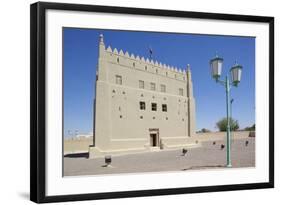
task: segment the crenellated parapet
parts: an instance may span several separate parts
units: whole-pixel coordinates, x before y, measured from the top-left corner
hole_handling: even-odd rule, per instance
[[[105,52],[106,60],[111,63],[117,64],[134,69],[142,70],[143,71],[156,74],[183,81],[187,81],[187,73],[185,69],[177,68],[177,67],[166,64],[153,59],[146,58],[142,56],[131,54],[127,51],[123,51],[122,49],[118,50],[117,48],[111,48],[109,45],[107,48],[103,47]],[[100,41],[104,46],[103,38],[103,36]]]

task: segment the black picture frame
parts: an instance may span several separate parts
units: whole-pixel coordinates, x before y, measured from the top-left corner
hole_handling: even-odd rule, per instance
[[[212,192],[238,190],[253,189],[270,188],[274,188],[274,18],[262,16],[236,15],[212,13],[192,12],[182,11],[135,8],[117,7],[90,5],[75,4],[55,3],[40,2],[30,5],[30,99],[30,200],[39,203],[85,200],[90,200],[118,198],[177,194],[182,194],[204,192]],[[269,181],[261,183],[237,184],[184,188],[177,188],[165,189],[132,191],[82,194],[51,196],[46,196],[46,170],[45,161],[46,157],[45,153],[46,149],[46,132],[45,121],[46,111],[45,92],[46,84],[45,80],[46,68],[45,66],[46,62],[45,56],[46,14],[47,9],[74,11],[98,12],[105,13],[115,13],[137,15],[163,16],[200,19],[207,19],[237,21],[258,22],[267,23],[269,26],[269,108]]]

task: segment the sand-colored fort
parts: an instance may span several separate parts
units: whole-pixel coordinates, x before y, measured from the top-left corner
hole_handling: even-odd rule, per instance
[[[89,149],[90,157],[101,156],[110,153],[151,151],[155,150],[164,149],[196,146],[195,125],[195,100],[193,96],[193,91],[190,67],[185,70],[163,64],[152,59],[147,59],[121,50],[113,49],[110,46],[106,48],[103,36],[100,34],[99,45],[99,51],[98,66],[96,74],[96,82],[95,91],[96,97],[94,101],[94,133],[93,144]]]

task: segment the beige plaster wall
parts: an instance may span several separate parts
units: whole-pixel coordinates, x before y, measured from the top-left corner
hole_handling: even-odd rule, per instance
[[[193,95],[191,76],[190,70],[186,72],[179,69],[133,55],[126,52],[114,50],[110,48],[106,49],[102,36],[100,40],[99,51],[98,72],[96,84],[95,135],[95,145],[99,150],[108,151],[124,149],[141,148],[148,147],[150,142],[149,129],[159,129],[159,137],[166,146],[178,144],[180,146],[189,143],[191,138],[195,137],[195,103]],[[116,84],[116,76],[122,76],[122,85]],[[139,104],[142,100],[146,105],[146,110],[141,110]],[[151,103],[157,103],[157,111],[151,111]],[[161,92],[160,87],[161,83],[166,86],[166,92]],[[150,83],[156,83],[156,91],[151,90]],[[167,104],[167,112],[162,112],[162,104]],[[139,88],[139,80],[144,81],[144,88]],[[179,95],[179,89],[183,89],[183,96]]]

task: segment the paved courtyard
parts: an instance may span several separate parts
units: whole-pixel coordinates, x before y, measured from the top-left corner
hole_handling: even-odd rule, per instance
[[[116,156],[112,156],[112,160],[111,167],[105,167],[104,158],[88,159],[88,153],[67,154],[64,158],[64,175],[68,176],[91,175],[104,174],[131,173],[142,172],[178,171],[186,171],[194,169],[203,169],[224,168],[226,161],[226,145],[222,150],[220,145],[225,144],[225,141],[210,140],[202,142],[202,146],[198,148],[190,148],[185,156],[182,155],[182,149],[174,150],[162,150],[153,152]],[[255,167],[255,138],[246,137],[248,138],[236,139],[232,141],[232,163],[233,167]],[[249,143],[246,145],[246,140]]]

